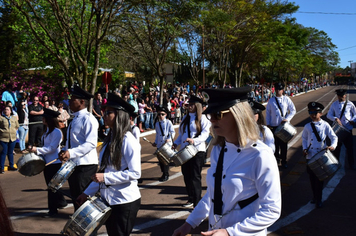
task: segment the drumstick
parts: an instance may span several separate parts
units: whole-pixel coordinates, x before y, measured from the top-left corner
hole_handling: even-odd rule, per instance
[[[58,158],[55,159],[44,165],[47,166],[58,160]]]
[[[149,142],[150,144],[154,144],[150,141],[145,137],[143,137],[143,140]]]

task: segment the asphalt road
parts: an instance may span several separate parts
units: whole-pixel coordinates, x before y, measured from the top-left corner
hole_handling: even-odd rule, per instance
[[[288,235],[322,235],[331,236],[336,235],[349,236],[354,235],[354,223],[356,219],[356,171],[348,169],[347,162],[345,167],[345,158],[343,154],[340,160],[343,166],[327,183],[323,193],[324,207],[319,209],[309,203],[312,197],[311,189],[305,169],[306,164],[302,156],[301,139],[301,133],[305,124],[310,121],[306,106],[311,101],[317,101],[323,104],[325,108],[323,119],[331,104],[336,98],[334,90],[341,87],[330,86],[311,91],[292,98],[298,112],[291,122],[297,129],[298,133],[289,143],[288,156],[288,169],[280,169],[282,196],[282,214],[280,219],[269,228],[269,235],[277,236]],[[179,167],[170,166],[170,180],[162,183],[157,181],[161,174],[157,159],[153,154],[155,150],[150,144],[141,139],[142,151],[142,178],[143,182],[139,185],[141,189],[142,203],[132,235],[137,236],[153,235],[151,236],[171,235],[175,228],[179,227],[190,212],[181,205],[187,201],[186,197],[183,179]],[[45,181],[42,173],[32,177],[25,177],[17,172],[7,172],[0,176],[0,183],[11,217],[14,229],[17,235],[22,236],[41,235],[46,236],[59,234],[73,213],[73,207],[70,203],[65,209],[60,209],[58,215],[54,218],[41,218],[43,214],[47,212],[47,197]],[[200,235],[198,232],[207,230],[207,223],[203,222],[200,226],[192,231],[191,235]],[[356,102],[356,88],[352,86],[347,97],[351,101]],[[203,170],[203,180],[204,194],[206,189],[205,176],[210,163],[207,162]],[[147,139],[154,141],[155,134],[152,130],[143,134]],[[98,235],[106,235],[105,227],[101,227]],[[67,182],[62,188],[65,193],[69,194]],[[21,155],[16,155],[16,162]],[[67,198],[69,204],[71,200]]]

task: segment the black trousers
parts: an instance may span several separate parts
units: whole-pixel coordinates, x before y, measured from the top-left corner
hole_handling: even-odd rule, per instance
[[[310,182],[313,194],[313,198],[316,202],[317,203],[322,201],[322,193],[324,182],[325,181],[320,181],[318,178],[310,168],[311,167],[307,166],[307,172],[309,175]]]
[[[43,133],[43,124],[41,123],[37,124],[35,124],[29,125],[29,139],[28,144],[31,145],[41,145],[41,137]]]
[[[141,204],[141,198],[133,202],[124,204],[116,205],[112,205],[110,206],[112,210],[111,214],[105,223],[108,235],[111,236],[129,236],[134,226],[135,220],[137,216],[137,214]]]
[[[182,173],[184,177],[184,181],[186,186],[186,190],[188,194],[188,201],[193,203],[195,208],[196,204],[197,205],[201,198],[202,189],[201,176],[202,167],[203,167],[206,155],[206,152],[198,152],[195,156],[181,166]]]
[[[98,165],[78,165],[80,166],[76,166],[74,171],[70,177],[69,176],[68,183],[69,183],[71,196],[75,210],[76,211],[79,207],[77,203],[76,204],[76,200],[80,194],[82,194],[87,187],[91,182],[91,178],[97,171]]]
[[[169,176],[169,165],[167,165],[163,164],[160,160],[159,163],[159,164],[161,171],[165,176]]]
[[[277,159],[281,159],[282,165],[287,163],[287,159],[286,161],[287,155],[288,143],[287,143],[283,141],[279,138],[274,135],[276,127],[271,127],[271,130],[273,133],[274,138],[275,142],[275,150],[274,154],[276,158]]]
[[[353,138],[352,131],[349,133],[346,136],[341,143],[339,140],[336,148],[333,152],[333,153],[338,160],[339,158],[342,144],[344,144],[346,149],[347,157],[349,166],[351,169],[354,165],[354,155],[353,142]]]
[[[67,205],[67,203],[63,195],[60,191],[53,192],[52,190],[48,189],[48,208],[50,213],[56,213],[58,212],[57,208],[62,207]],[[51,180],[61,167],[62,166],[61,162],[56,164],[52,164],[45,167],[44,172],[44,176],[46,184],[48,185]]]

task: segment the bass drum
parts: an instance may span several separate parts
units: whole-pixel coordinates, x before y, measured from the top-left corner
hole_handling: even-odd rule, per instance
[[[320,181],[322,181],[334,175],[336,172],[341,166],[338,161],[335,157],[329,150],[325,149],[323,150],[322,150],[316,154],[309,160],[308,165],[312,171],[313,171]]]
[[[44,170],[45,166],[45,160],[40,156],[35,155],[37,154],[32,153],[28,153],[19,158],[19,159],[17,163],[18,170],[22,175],[27,176],[32,176],[36,175],[40,173]]]
[[[172,161],[174,162],[176,166],[180,166],[187,162],[188,161],[192,158],[198,153],[198,149],[193,145],[187,145],[187,146],[178,152],[172,157]]]
[[[295,127],[288,122],[284,122],[284,123],[279,125],[276,129],[274,134],[275,134],[276,138],[277,137],[286,143],[287,143],[296,135],[297,131]]]
[[[71,174],[74,172],[76,165],[72,160],[70,160],[65,163],[62,166],[58,171],[53,177],[49,183],[48,186],[48,188],[55,192],[61,188],[63,184],[67,181]]]
[[[94,197],[89,197],[87,201],[81,206],[77,210],[70,218],[67,222],[61,233],[65,235],[72,236],[88,236],[97,231],[105,222],[111,214],[111,208],[105,204],[103,200],[99,197],[93,196]]]

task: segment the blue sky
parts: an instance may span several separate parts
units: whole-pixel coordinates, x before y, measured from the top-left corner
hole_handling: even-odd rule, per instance
[[[327,33],[337,47],[336,51],[339,53],[340,61],[339,65],[343,68],[350,65],[350,61],[356,62],[356,0],[289,0],[289,2],[293,2],[300,7],[297,13],[291,15],[296,18],[298,23],[307,27],[312,27]],[[302,12],[312,12],[335,13],[350,13],[354,15],[338,14],[318,14],[300,13]]]

